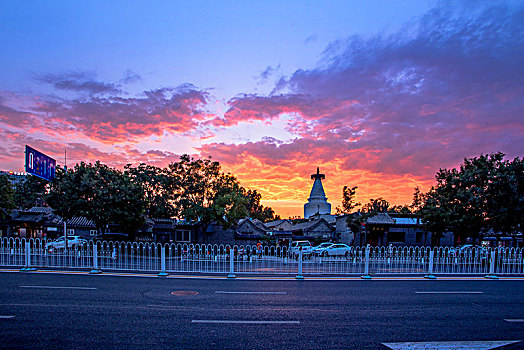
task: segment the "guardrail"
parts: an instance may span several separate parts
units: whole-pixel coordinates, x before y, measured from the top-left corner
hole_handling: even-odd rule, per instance
[[[149,243],[89,242],[81,246],[70,247],[67,251],[63,249],[50,249],[49,241],[36,239],[1,238],[0,243],[0,266],[19,268],[24,271],[40,268],[63,268],[90,269],[92,273],[99,273],[105,270],[122,271],[158,272],[161,277],[173,273],[202,273],[223,274],[233,278],[238,274],[292,275],[298,277],[320,275],[359,275],[365,278],[378,275],[418,275],[434,279],[436,275],[481,275],[491,278],[501,275],[524,275],[524,248],[490,248],[472,247],[461,249],[449,247],[353,247],[344,256],[311,256],[291,254],[286,247],[238,245],[172,244]]]

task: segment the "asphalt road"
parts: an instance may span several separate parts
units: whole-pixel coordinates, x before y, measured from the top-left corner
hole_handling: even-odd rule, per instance
[[[121,277],[66,274],[0,273],[0,348],[45,348],[156,349],[171,348],[194,349],[387,349],[382,343],[398,342],[524,340],[524,281],[427,281],[279,281],[188,279]],[[504,347],[508,349],[524,348],[524,342]]]

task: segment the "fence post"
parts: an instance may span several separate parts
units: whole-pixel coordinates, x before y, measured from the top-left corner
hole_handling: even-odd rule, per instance
[[[369,273],[369,268],[370,252],[370,248],[371,247],[367,246],[365,252],[365,262],[364,275],[361,276],[362,279],[371,279],[371,277]]]
[[[168,276],[168,273],[166,271],[166,260],[165,251],[165,247],[161,246],[161,270],[159,274],[157,275],[160,277],[164,277]]]
[[[490,279],[498,279],[498,278],[494,273],[495,264],[496,260],[496,253],[494,248],[491,252],[490,265],[489,274],[485,276],[485,278]]]
[[[234,273],[234,247],[231,247],[229,251],[230,253],[230,271],[228,276],[226,277],[229,278],[235,278],[236,276]]]
[[[93,269],[88,273],[93,274],[99,274],[102,272],[99,268],[98,261],[98,256],[97,245],[98,244],[94,243],[93,248]]]
[[[30,242],[28,241],[26,241],[25,250],[25,266],[19,271],[22,272],[34,271],[37,269],[31,267],[31,253]]]
[[[429,267],[428,274],[425,275],[424,278],[429,279],[435,279],[437,278],[433,275],[434,259],[434,253],[433,249],[431,249],[429,255]]]
[[[303,280],[304,279],[303,274],[303,254],[302,247],[300,247],[298,258],[299,258],[298,265],[298,274],[294,277],[299,280]]]

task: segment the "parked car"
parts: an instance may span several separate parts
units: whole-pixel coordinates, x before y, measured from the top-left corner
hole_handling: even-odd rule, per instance
[[[312,250],[313,255],[317,256],[321,256],[324,251],[329,247],[335,243],[327,242],[325,242],[313,248],[313,252]]]
[[[308,241],[296,241],[291,243],[288,252],[289,257],[298,258],[300,250],[302,250],[302,253],[304,257],[308,257],[312,254],[313,248],[310,242]]]
[[[349,258],[353,255],[353,251],[352,247],[342,243],[331,244],[330,246],[325,248],[322,252],[322,256],[326,257],[331,256],[346,256],[344,257]]]
[[[129,242],[130,240],[129,236],[127,234],[121,233],[106,233],[104,234],[100,234],[95,236],[90,240],[97,242],[106,241]]]
[[[468,254],[477,254],[475,253],[487,254],[487,249],[485,248],[486,247],[469,244],[464,244],[466,245],[456,246],[458,247],[453,247],[449,250],[451,255],[456,256],[460,256]]]
[[[45,248],[47,251],[51,252],[55,250],[60,250],[65,249],[65,236],[62,236],[57,239],[53,241],[46,243]],[[67,236],[67,247],[71,249],[75,249],[81,247],[87,243],[87,240],[80,238],[80,236],[76,236],[70,235],[71,236]]]
[[[451,248],[449,253],[451,257],[460,258],[470,258],[484,262],[488,259],[489,252],[487,248],[480,246],[469,244]]]

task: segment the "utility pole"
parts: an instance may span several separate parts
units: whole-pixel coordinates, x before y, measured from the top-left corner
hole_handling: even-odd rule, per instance
[[[67,219],[65,218],[63,218],[64,228],[64,232],[65,248],[65,252],[67,255],[68,247],[68,240],[67,229],[67,225],[66,223]],[[66,148],[64,151],[64,171],[67,172],[67,163]]]

